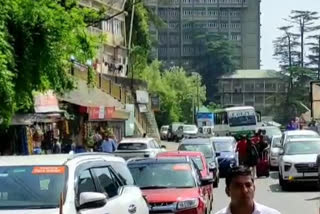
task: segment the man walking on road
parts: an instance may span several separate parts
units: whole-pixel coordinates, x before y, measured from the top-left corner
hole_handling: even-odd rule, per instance
[[[101,151],[107,153],[111,153],[115,151],[117,147],[116,142],[115,144],[114,140],[110,139],[108,135],[107,134],[104,138],[104,139],[101,146]]]
[[[280,212],[276,210],[257,203],[254,201],[255,187],[254,180],[252,176],[251,172],[248,168],[240,166],[241,167],[234,168],[230,170],[226,177],[226,193],[231,199],[229,206],[223,209],[215,214],[280,214]]]

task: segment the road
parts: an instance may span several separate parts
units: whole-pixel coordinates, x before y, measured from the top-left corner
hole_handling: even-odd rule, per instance
[[[278,172],[271,172],[271,176],[268,178],[260,178],[255,181],[256,187],[256,193],[255,200],[259,203],[272,207],[278,210],[283,214],[320,214],[319,210],[320,204],[320,194],[316,187],[312,186],[301,186],[292,188],[290,191],[282,191],[278,183]],[[228,205],[229,200],[225,193],[225,180],[221,178],[219,186],[215,191],[214,196],[214,212],[218,211]],[[171,151],[176,149],[178,145],[177,143],[163,142],[163,145],[166,145],[167,149]]]

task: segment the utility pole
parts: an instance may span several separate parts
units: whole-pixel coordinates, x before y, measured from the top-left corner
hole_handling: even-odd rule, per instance
[[[128,45],[128,65],[129,63],[128,69],[130,66],[131,70],[131,87],[133,90],[133,86],[134,74],[133,63],[131,61],[131,49],[132,37],[133,25],[135,9],[135,0],[133,0],[132,9],[130,24],[129,38]]]
[[[200,85],[199,87],[200,83],[200,75],[198,72],[197,77],[197,108],[198,108],[197,112],[199,112],[200,108],[200,102],[199,89]]]
[[[320,80],[320,34],[318,37],[318,80]]]

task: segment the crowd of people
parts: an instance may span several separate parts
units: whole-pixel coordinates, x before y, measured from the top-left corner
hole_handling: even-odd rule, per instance
[[[256,167],[258,163],[259,159],[262,159],[263,153],[267,151],[266,150],[268,147],[270,140],[266,135],[265,131],[263,130],[258,130],[253,137],[247,136],[249,135],[244,135],[240,136],[237,140],[237,150],[239,154],[239,164],[245,166],[249,167],[252,169],[253,177],[256,177]]]

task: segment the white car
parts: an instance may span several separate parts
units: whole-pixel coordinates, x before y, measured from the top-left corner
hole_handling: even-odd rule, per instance
[[[127,160],[133,158],[142,157],[146,157],[155,158],[158,153],[166,151],[165,150],[165,146],[159,146],[159,145],[155,139],[151,138],[126,138],[128,139],[123,139],[119,144],[116,151],[113,153],[116,155],[122,157]]]
[[[280,145],[281,135],[277,135],[279,136],[273,136],[271,141],[270,154],[270,166],[273,167],[278,167],[279,157],[279,155],[281,144]]]
[[[279,165],[279,183],[282,188],[286,189],[290,183],[307,182],[318,182],[318,174],[317,157],[320,152],[320,138],[303,138],[299,139],[292,139],[287,142],[284,147],[280,152]]]
[[[161,127],[160,130],[160,136],[161,140],[167,140],[168,131],[169,127],[168,125],[165,125]]]
[[[296,130],[292,131],[285,131],[282,135],[280,143],[283,148],[284,146],[289,139],[298,138],[308,138],[319,137],[319,134],[317,132],[310,130]]]
[[[98,153],[85,153],[77,155],[66,154],[60,155],[44,155],[22,156],[0,156],[0,214],[62,214],[104,214],[108,213],[127,214],[145,214],[149,213],[147,204],[139,188],[132,185],[133,179],[124,159],[110,155]]]

